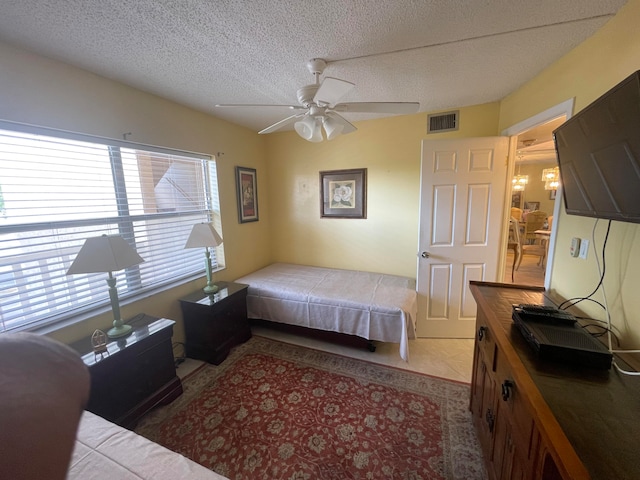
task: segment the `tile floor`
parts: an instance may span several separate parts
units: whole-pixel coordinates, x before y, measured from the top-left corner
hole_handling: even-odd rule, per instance
[[[409,349],[410,353],[409,363],[400,358],[398,344],[376,342],[377,350],[373,352],[363,349],[341,345],[307,337],[282,332],[259,326],[252,326],[252,334],[277,340],[385,365],[463,382],[470,383],[472,374],[473,351],[474,339],[431,339],[421,338],[410,341]],[[178,375],[183,377],[199,366],[200,362],[188,359],[178,367]]]

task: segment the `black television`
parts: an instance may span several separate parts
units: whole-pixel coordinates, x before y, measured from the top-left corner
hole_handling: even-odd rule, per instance
[[[640,223],[640,71],[637,71],[553,131],[554,142],[558,160],[566,212],[568,214],[629,222]]]

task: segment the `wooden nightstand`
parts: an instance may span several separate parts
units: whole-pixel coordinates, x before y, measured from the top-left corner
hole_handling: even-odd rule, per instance
[[[128,336],[109,340],[107,345],[108,355],[93,354],[90,336],[70,346],[82,355],[82,359],[89,369],[91,377],[91,393],[87,410],[92,412],[126,428],[132,429],[140,418],[156,406],[169,403],[182,393],[182,384],[176,373],[171,337],[172,339],[174,321],[142,314],[127,322],[134,328]]]
[[[218,365],[226,358],[231,348],[251,338],[251,331],[248,323],[246,302],[248,285],[226,282],[216,282],[220,289],[216,294],[208,296],[200,290],[180,300],[183,316],[185,332],[185,349],[187,357],[206,361]]]

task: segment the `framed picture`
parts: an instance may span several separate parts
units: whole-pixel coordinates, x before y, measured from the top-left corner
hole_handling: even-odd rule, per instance
[[[555,190],[550,190],[550,194],[549,198],[552,200],[556,200],[557,190],[553,189]]]
[[[245,223],[259,220],[258,211],[257,182],[256,171],[255,169],[236,166],[236,182],[239,223]]]
[[[540,202],[525,202],[524,205],[524,210],[533,211],[539,210],[540,206]]]
[[[320,172],[320,193],[321,217],[346,218],[357,218],[362,219],[366,218],[366,179],[367,169],[352,169],[348,170],[342,170],[326,171]]]
[[[512,207],[514,207],[521,208],[522,198],[521,192],[517,191],[512,193],[511,206]]]

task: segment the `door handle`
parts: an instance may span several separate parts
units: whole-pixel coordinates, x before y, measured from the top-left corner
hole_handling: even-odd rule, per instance
[[[424,258],[429,258],[430,256],[430,254],[428,252],[424,251],[421,253],[421,257]]]

